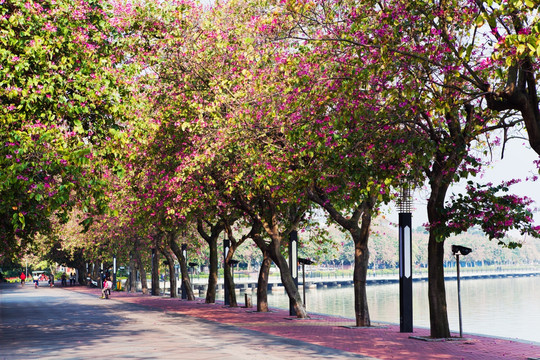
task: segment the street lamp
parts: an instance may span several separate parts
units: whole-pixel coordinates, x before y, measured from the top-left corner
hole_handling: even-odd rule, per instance
[[[166,282],[167,270],[168,272],[167,268],[169,264],[169,262],[168,260],[164,260],[163,263],[164,266],[166,266],[164,273],[163,282],[164,282],[163,295],[165,295],[166,287]],[[172,290],[173,289],[169,290],[172,291]]]
[[[459,325],[460,337],[463,337],[462,332],[462,313],[461,309],[460,288],[460,263],[459,256],[461,255],[465,256],[472,252],[472,250],[473,249],[458,245],[452,245],[452,253],[456,256],[457,274],[457,279],[458,299],[459,321]]]
[[[187,299],[187,292],[186,285],[183,279],[182,278],[181,286],[181,290],[182,294],[181,295],[181,299]],[[184,261],[187,261],[187,244],[183,243],[181,246],[181,248],[182,256],[184,257]]]
[[[224,276],[224,305],[229,306],[230,304],[228,283],[228,279],[227,276]],[[229,239],[225,239],[225,234],[224,232],[223,249],[223,254],[224,264],[226,260],[228,253],[230,249],[230,241]],[[224,272],[225,270],[225,263],[224,265]]]
[[[298,262],[301,264],[302,264],[303,284],[303,297],[304,307],[306,307],[306,296],[305,291],[306,293],[305,287],[306,289],[305,274],[305,265],[312,265],[314,262],[311,260],[310,259],[298,258]]]
[[[413,332],[413,324],[412,273],[412,200],[411,191],[408,186],[404,186],[401,191],[397,204],[399,209],[399,266],[400,310],[400,332]]]
[[[193,262],[189,262],[188,264],[192,269],[191,274],[192,272],[191,281],[193,287],[193,281],[194,269],[197,265],[198,267],[198,263]]]
[[[289,265],[292,278],[297,289],[298,287],[298,234],[297,230],[292,230],[289,235]],[[295,301],[292,299],[289,300],[289,316],[297,316],[296,310],[294,306]]]
[[[228,263],[231,267],[232,273],[232,279],[234,282],[234,266],[238,264],[239,262],[238,260],[230,259],[228,262]]]

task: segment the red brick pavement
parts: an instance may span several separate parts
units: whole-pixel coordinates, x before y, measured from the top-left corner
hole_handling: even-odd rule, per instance
[[[413,334],[399,332],[399,326],[383,324],[369,328],[354,328],[354,320],[336,317],[315,315],[311,320],[297,320],[288,316],[288,310],[273,310],[268,313],[257,313],[251,309],[225,307],[221,304],[205,304],[203,300],[191,301],[121,292],[114,292],[112,299],[177,313],[274,335],[381,359],[398,359],[402,360],[413,359],[460,359],[483,360],[540,358],[540,344],[529,343],[489,337],[466,335],[466,341],[426,341],[411,339],[410,336],[429,336],[429,331],[425,329],[415,329]],[[83,287],[74,287],[65,289],[92,294],[100,295],[100,290]]]

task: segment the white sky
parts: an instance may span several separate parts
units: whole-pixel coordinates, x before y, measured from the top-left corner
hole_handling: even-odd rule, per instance
[[[529,147],[527,142],[523,140],[511,140],[506,146],[504,158],[500,160],[500,149],[494,156],[492,165],[483,174],[476,177],[467,179],[480,183],[486,183],[491,182],[495,185],[507,180],[531,178],[535,175],[539,175],[537,168],[533,161],[539,159],[538,155]],[[529,181],[523,181],[510,187],[510,193],[529,197],[535,201],[534,208],[540,208],[540,180],[535,182]],[[427,222],[427,217],[426,206],[428,193],[419,191],[414,194],[413,229]],[[468,180],[464,180],[464,182],[456,185],[447,193],[447,198],[454,193],[458,193],[463,190],[463,184]],[[540,211],[535,212],[535,222],[540,225]],[[392,219],[394,208],[389,216]],[[395,218],[397,222],[397,213]]]

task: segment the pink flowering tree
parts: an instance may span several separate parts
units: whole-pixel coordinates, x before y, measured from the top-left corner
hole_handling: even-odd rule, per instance
[[[474,226],[480,227],[490,240],[497,240],[499,245],[510,248],[521,247],[521,243],[504,239],[509,231],[517,231],[522,235],[528,235],[536,238],[540,238],[540,226],[534,226],[532,205],[533,201],[528,197],[523,198],[509,193],[509,188],[515,181],[501,184],[497,186],[490,184],[480,185],[469,181],[464,194],[460,194],[450,197],[450,201],[445,206],[443,215],[444,223],[430,225],[437,234],[443,238],[462,233]]]
[[[119,34],[111,22],[111,16],[99,2],[62,0],[58,1],[33,1],[5,0],[0,5],[1,41],[0,66],[0,111],[3,122],[0,138],[1,143],[0,160],[2,170],[0,174],[0,192],[3,200],[0,206],[0,258],[20,255],[32,241],[34,233],[50,230],[50,216],[56,214],[64,221],[75,203],[77,194],[84,194],[80,199],[86,202],[86,209],[104,210],[105,200],[100,189],[99,168],[88,166],[94,157],[100,157],[110,130],[121,127],[125,96],[130,90],[122,80],[127,70],[121,53],[117,51]]]
[[[428,218],[430,224],[442,224],[450,219],[443,217],[453,213],[445,211],[446,194],[452,182],[475,175],[482,165],[473,154],[473,144],[497,129],[508,130],[523,121],[512,112],[518,110],[525,119],[538,110],[537,91],[532,76],[537,68],[532,51],[536,46],[529,34],[537,31],[533,21],[537,17],[530,2],[524,6],[514,3],[499,8],[495,5],[476,2],[463,2],[460,6],[425,2],[395,1],[383,4],[367,2],[325,1],[308,3],[284,2],[280,12],[291,26],[287,37],[315,44],[323,42],[337,44],[348,64],[352,70],[348,81],[358,88],[356,96],[373,115],[384,114],[396,123],[400,123],[403,138],[416,149],[410,174],[420,182],[425,177],[429,182]],[[430,233],[429,248],[429,291],[432,337],[449,337],[444,284],[443,247],[445,237],[433,227]],[[481,28],[483,18],[492,28],[491,32]],[[511,42],[522,42],[515,47],[517,57],[512,54]],[[501,55],[502,44],[506,44],[504,54],[511,54],[510,60]],[[516,101],[518,97],[523,108],[519,108]],[[500,91],[505,88],[509,90],[507,95]]]

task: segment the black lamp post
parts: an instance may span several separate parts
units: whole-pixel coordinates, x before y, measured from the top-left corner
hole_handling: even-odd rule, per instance
[[[311,260],[310,259],[298,258],[298,264],[299,262],[302,266],[303,284],[303,299],[304,307],[306,307],[306,291],[305,272],[305,265],[312,265],[314,262]]]
[[[181,299],[187,299],[187,293],[185,281],[182,278],[181,286],[181,290],[182,294],[181,295]],[[184,261],[188,262],[187,261],[187,244],[183,243],[181,246],[182,256],[184,257]]]
[[[461,309],[460,288],[460,262],[459,258],[460,254],[464,256],[465,256],[472,252],[472,250],[473,249],[458,245],[452,245],[452,253],[456,256],[457,276],[458,301],[459,321],[460,337],[463,337],[462,332],[462,313]]]
[[[224,305],[230,305],[229,292],[228,285],[228,280],[226,276],[224,276]],[[223,242],[223,251],[224,263],[225,263],[228,253],[230,249],[230,240],[228,239],[224,239]],[[224,269],[225,271],[225,267],[224,265]]]
[[[118,290],[117,287],[117,258],[115,253],[113,256],[113,289]]]
[[[289,265],[292,278],[297,289],[298,287],[298,234],[297,230],[292,230],[289,235]],[[289,316],[297,316],[296,311],[294,307],[294,300],[290,299],[289,302]]]
[[[400,332],[413,332],[413,311],[412,288],[412,199],[410,190],[406,185],[402,189],[400,197],[398,200],[399,216],[399,257],[400,313]]]
[[[232,275],[232,279],[234,282],[234,266],[238,264],[239,262],[238,260],[230,259],[229,262],[228,262],[231,267]]]
[[[166,279],[168,268],[169,262],[168,260],[164,260],[163,263],[164,266],[166,267],[164,273],[164,282],[163,295],[165,295],[166,287]],[[172,292],[172,289],[169,290]],[[171,275],[170,273],[169,275]]]
[[[198,267],[198,263],[190,262],[188,264],[192,269],[191,274],[192,272],[191,281],[192,287],[193,285],[193,281],[194,269],[197,265]]]

